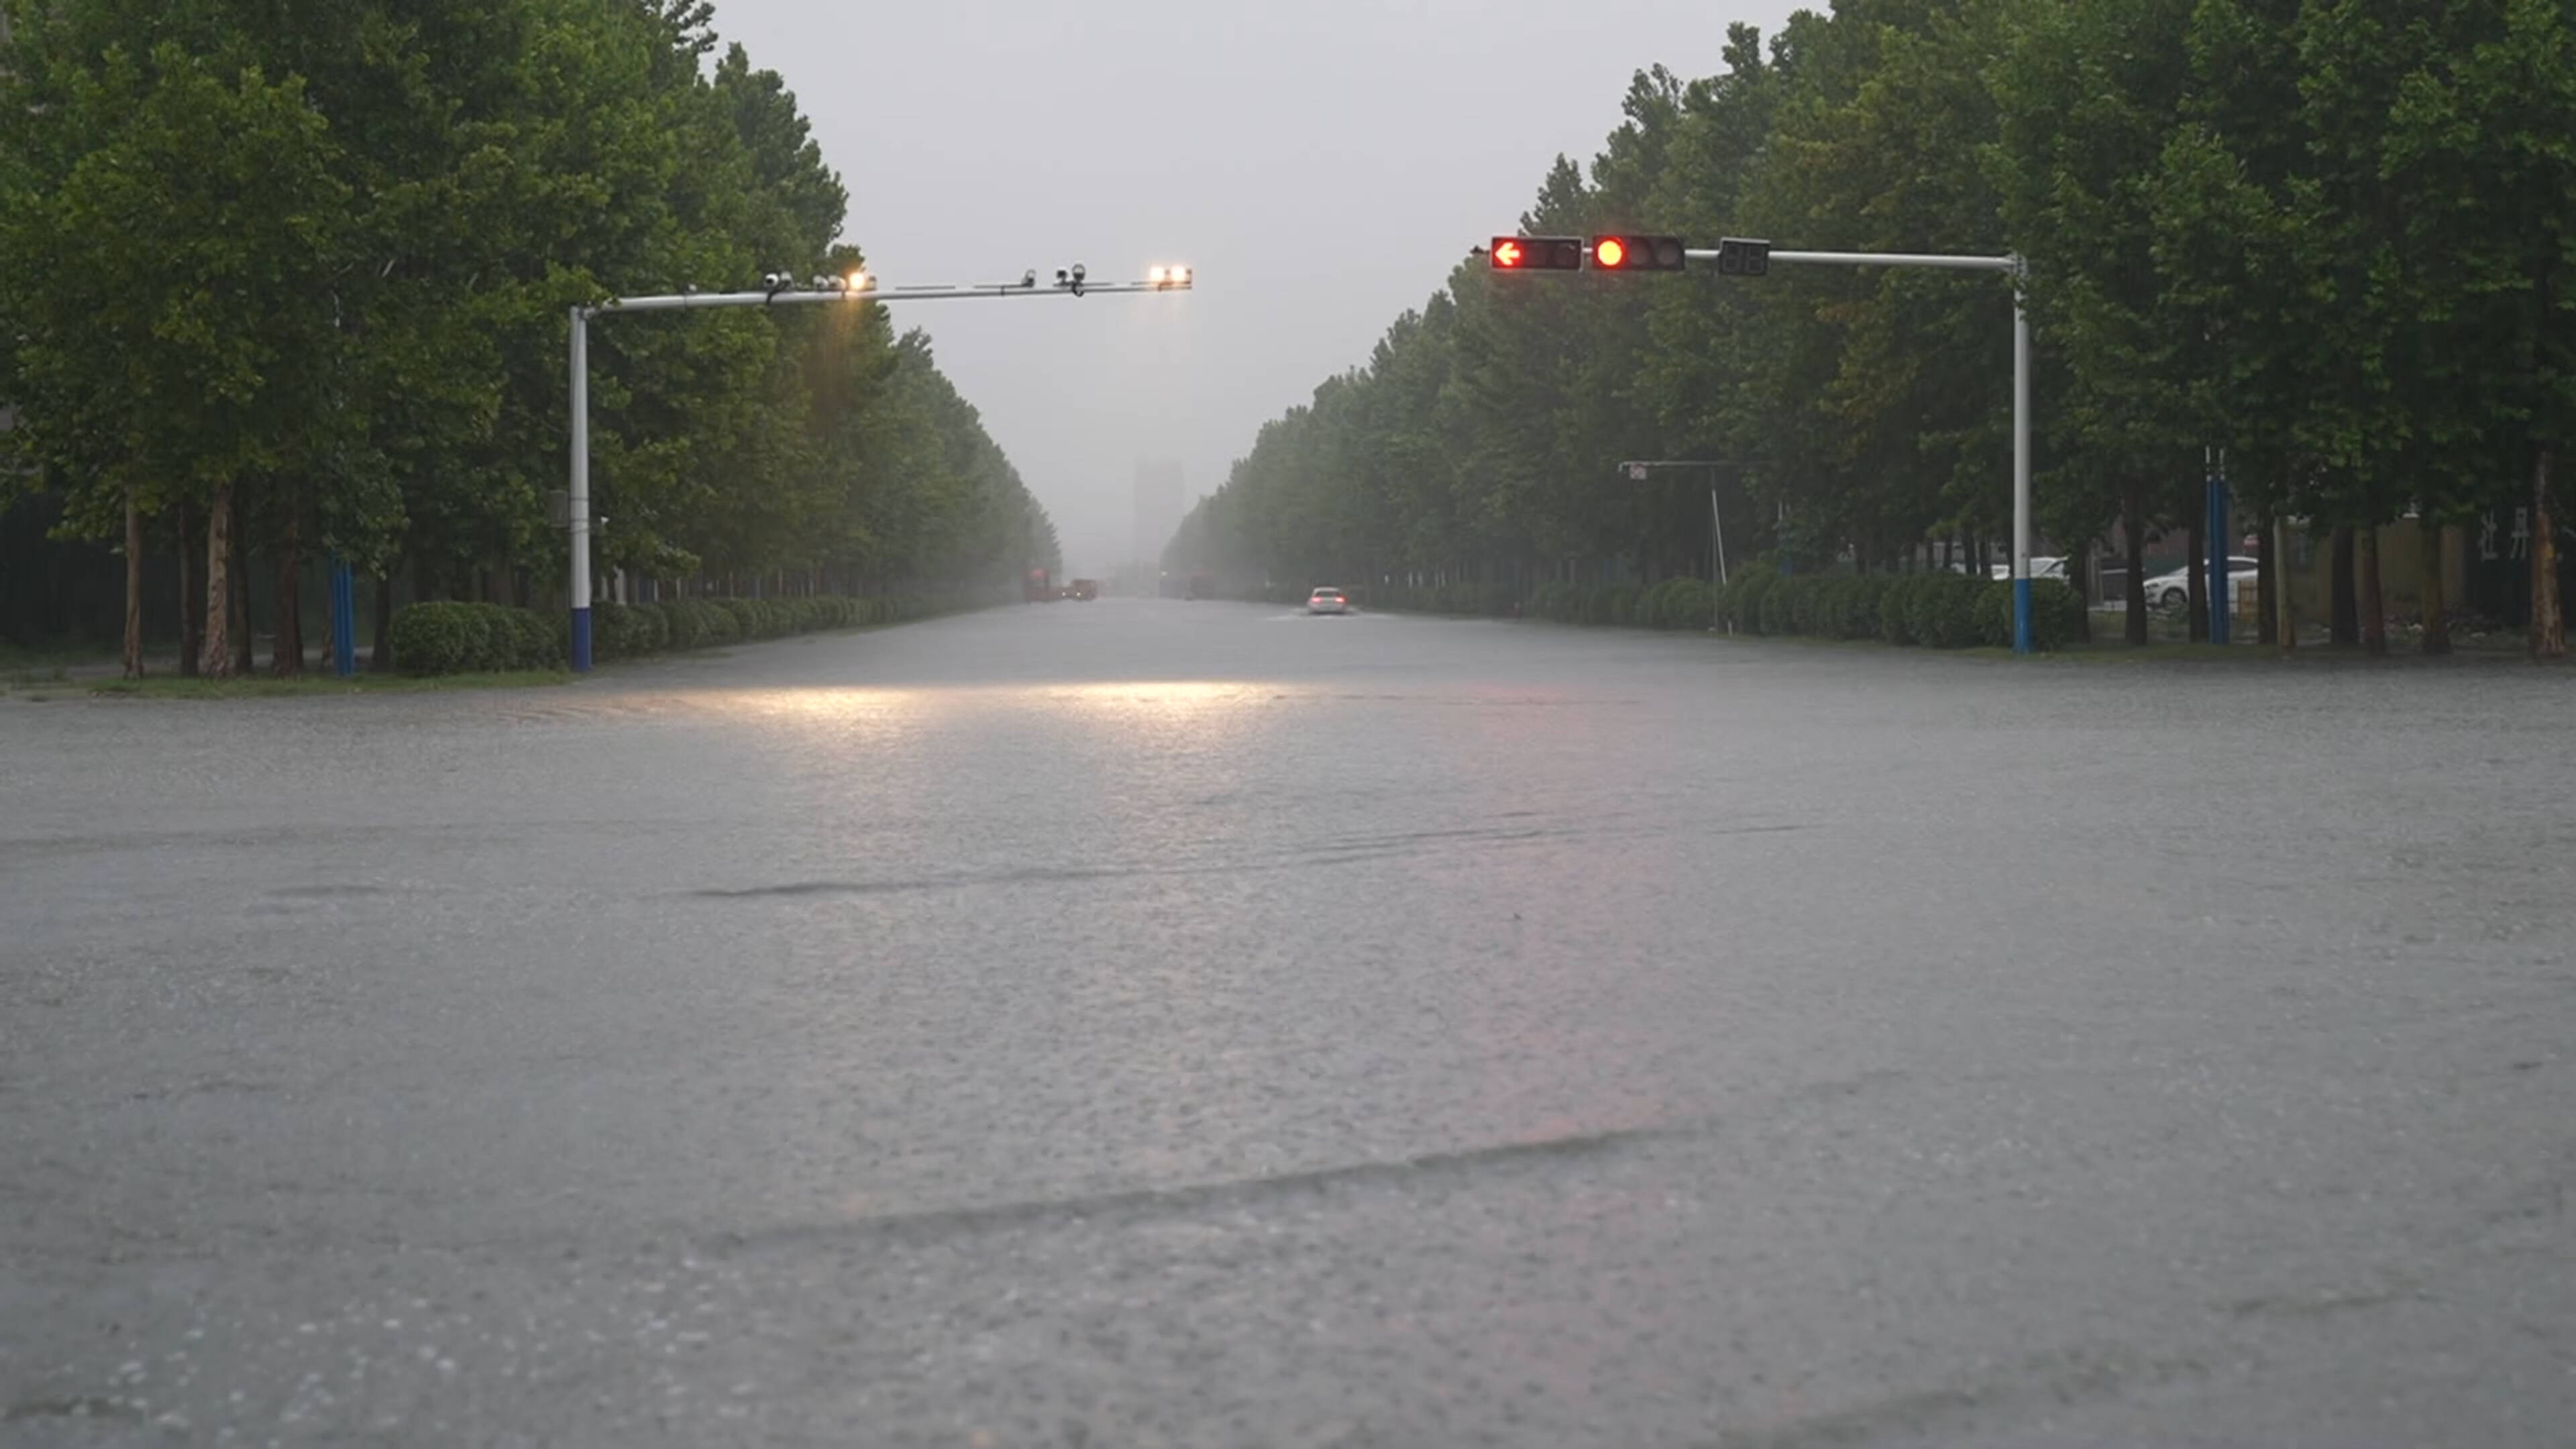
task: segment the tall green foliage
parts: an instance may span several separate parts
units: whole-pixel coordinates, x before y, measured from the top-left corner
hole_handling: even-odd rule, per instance
[[[380,574],[407,569],[431,592],[558,587],[563,566],[543,501],[564,473],[568,309],[618,294],[748,288],[766,271],[843,272],[860,258],[841,238],[846,196],[781,78],[719,43],[700,0],[0,0],[0,394],[18,410],[0,489],[62,492],[68,532],[109,537],[132,499],[149,518],[215,513],[288,574],[299,557],[329,548]],[[1054,567],[1053,528],[972,413],[872,305],[624,319],[593,329],[593,468],[602,568],[657,578],[831,573],[842,587],[1001,586],[1025,566]]]
[[[2248,513],[2368,530],[2410,511],[2436,521],[2548,504],[2576,389],[2567,271],[2576,187],[2576,28],[2548,0],[2487,0],[2432,10],[2352,0],[1843,0],[1827,14],[1801,12],[1774,38],[1733,27],[1720,75],[1685,82],[1657,68],[1636,75],[1616,129],[1589,168],[1558,157],[1521,224],[1533,234],[1625,229],[1765,237],[1791,249],[2021,254],[2038,349],[2038,523],[2070,553],[2125,523],[2131,538],[2197,513],[2204,447],[2226,447]],[[1424,307],[1399,318],[1369,359],[1272,423],[1171,542],[1166,566],[1296,584],[1593,583],[1713,571],[1705,475],[1619,476],[1621,459],[1685,456],[1719,462],[1732,556],[1776,549],[1800,564],[1887,568],[1932,538],[2000,539],[2008,520],[2010,297],[1990,276],[1782,266],[1763,279],[1493,273],[1470,259]],[[2536,597],[2535,644],[2550,648],[2549,605]],[[2132,591],[2132,637],[2145,638],[2145,599]]]

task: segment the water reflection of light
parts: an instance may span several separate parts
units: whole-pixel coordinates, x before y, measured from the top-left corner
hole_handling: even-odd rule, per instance
[[[1238,681],[1128,681],[1124,682],[1046,686],[1027,690],[1034,704],[1059,710],[1070,708],[1094,723],[1129,728],[1148,727],[1202,732],[1212,728],[1228,733],[1246,722],[1251,709],[1284,699],[1289,692],[1282,687]]]
[[[1097,770],[1169,774],[1181,759],[1219,759],[1262,721],[1262,711],[1296,694],[1294,687],[1247,681],[1136,680],[1011,684],[748,688],[692,692],[683,706],[738,723],[764,727],[837,754],[851,747],[935,752],[966,760],[995,754],[1050,753]]]

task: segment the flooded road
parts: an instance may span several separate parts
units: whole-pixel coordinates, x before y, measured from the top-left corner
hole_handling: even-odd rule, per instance
[[[2576,801],[2565,674],[2500,663],[2442,668],[2040,665],[1601,631],[1114,599],[1009,610],[619,669],[565,689],[241,702],[0,701],[0,1442],[1137,1445],[2557,1444],[2576,1417]]]

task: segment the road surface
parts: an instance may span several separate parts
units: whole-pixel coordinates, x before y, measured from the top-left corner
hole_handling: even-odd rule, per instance
[[[0,699],[0,1443],[23,1444],[1534,1445],[2563,1444],[2576,1415],[2576,775],[2565,769],[2569,679],[2511,663],[2418,668],[2067,665],[1116,598],[1018,609],[634,667],[558,690],[219,702]]]

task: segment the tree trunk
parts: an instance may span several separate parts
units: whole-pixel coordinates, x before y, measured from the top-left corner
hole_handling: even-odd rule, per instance
[[[2126,569],[2124,588],[2126,617],[2125,640],[2130,646],[2143,647],[2149,642],[2148,620],[2144,570],[2145,550],[2145,531],[2143,487],[2132,480],[2125,488],[2123,526]]]
[[[2280,574],[2284,563],[2276,546],[2279,530],[2273,517],[2260,519],[2257,546],[2258,576],[2258,645],[2278,644],[2278,596],[2285,583]]]
[[[205,595],[197,589],[195,561],[204,542],[194,506],[182,503],[179,510],[178,583],[180,614],[180,648],[178,669],[181,677],[195,677],[199,674],[205,615]]]
[[[2356,530],[2356,591],[2362,646],[2368,655],[2383,656],[2387,653],[2386,619],[2379,540],[2380,525],[2374,524]]]
[[[306,662],[301,631],[300,594],[300,544],[296,522],[290,516],[274,561],[276,572],[275,618],[271,673],[282,678],[301,676]]]
[[[2451,650],[2444,572],[2446,563],[2445,528],[2426,510],[2420,520],[2420,548],[2424,560],[2422,594],[2423,634],[2421,652],[2428,655],[2448,654]]]
[[[139,505],[129,485],[125,505],[126,596],[122,646],[122,672],[125,679],[138,679],[144,676],[141,635],[142,617],[143,528]]]
[[[2078,616],[2078,641],[2089,646],[2093,641],[2091,622],[2092,605],[2097,585],[2095,574],[2098,552],[2094,545],[2089,542],[2068,557],[2068,582],[2076,590],[2082,606]]]
[[[232,547],[230,574],[232,619],[230,640],[234,654],[233,670],[236,676],[249,677],[255,671],[255,641],[250,619],[249,586],[249,553],[246,536],[236,520],[236,526],[230,530]]]
[[[2274,627],[2279,647],[2287,654],[2297,648],[2297,626],[2294,591],[2285,573],[2290,558],[2288,524],[2285,518],[2276,516],[2272,524],[2271,544],[2276,561],[2275,575],[2278,586]]]
[[[2359,626],[2354,574],[2356,543],[2354,530],[2348,525],[2336,527],[2332,537],[2332,569],[2330,583],[2330,640],[2336,646],[2351,646],[2359,643]]]
[[[394,607],[394,579],[390,572],[377,576],[372,627],[372,644],[367,672],[388,673],[393,666],[390,638],[390,622]]]
[[[2527,649],[2534,660],[2563,657],[2567,653],[2558,584],[2558,553],[2551,496],[2552,448],[2545,443],[2538,452],[2534,471],[2530,558],[2531,580],[2531,614]]]
[[[2211,597],[2207,578],[2207,545],[2206,506],[2190,509],[2187,527],[2187,631],[2190,642],[2207,642],[2213,637],[2210,622],[2212,608],[2224,608],[2223,601]]]
[[[206,559],[205,628],[198,672],[207,678],[222,679],[233,675],[233,659],[229,637],[232,597],[230,574],[233,548],[232,531],[232,485],[228,482],[217,484],[208,511],[206,531]]]

